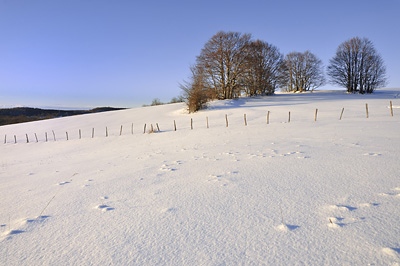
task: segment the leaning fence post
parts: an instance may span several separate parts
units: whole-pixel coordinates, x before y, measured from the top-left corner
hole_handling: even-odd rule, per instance
[[[56,138],[54,130],[52,130],[54,141],[56,141]]]
[[[341,115],[340,114],[340,119],[339,120],[343,119],[342,118],[343,112],[344,112],[344,108],[342,108]]]
[[[160,129],[158,123],[156,123],[156,124],[158,131],[159,133],[160,131]]]
[[[393,117],[393,112],[392,101],[390,101],[391,117],[392,115]]]
[[[244,114],[244,121],[246,127],[247,125],[247,123],[246,114]]]
[[[36,142],[38,142],[37,134],[35,133]]]
[[[366,102],[366,118],[369,118],[368,109],[368,105]]]
[[[314,121],[317,121],[317,115],[318,109],[316,109],[315,112],[315,117]]]
[[[26,138],[28,144],[29,142],[28,133],[27,135],[26,133]]]
[[[122,134],[122,130],[123,126],[121,124],[120,131],[120,137]]]

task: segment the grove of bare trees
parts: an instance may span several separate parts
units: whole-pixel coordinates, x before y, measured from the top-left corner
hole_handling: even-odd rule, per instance
[[[280,84],[282,89],[286,91],[299,92],[313,90],[325,84],[325,78],[324,78],[322,61],[309,51],[307,51],[303,53],[297,52],[293,52],[286,55],[282,65],[280,74],[281,76]]]
[[[247,96],[264,95],[269,95],[274,93],[278,83],[280,72],[279,73],[283,60],[283,55],[279,52],[278,48],[264,41],[257,40],[249,43],[247,58],[246,62],[247,62],[245,73],[242,77],[242,88]]]
[[[332,83],[346,88],[348,92],[372,93],[375,88],[386,85],[386,70],[382,59],[375,49],[370,39],[356,37],[344,42],[337,48],[336,54],[330,61],[330,63],[327,69],[327,73],[330,78],[330,82]]]
[[[282,63],[283,56],[276,47],[260,40],[253,41],[250,34],[243,34],[236,32],[225,32],[221,31],[214,35],[204,46],[196,60],[196,64],[191,67],[191,75],[188,81],[184,82],[181,86],[186,96],[190,112],[194,112],[203,107],[206,102],[211,99],[229,99],[236,98],[243,94],[250,96],[272,94],[277,86],[279,77],[279,70]]]
[[[303,52],[292,52],[283,57],[278,48],[262,40],[252,40],[251,34],[242,34],[238,32],[228,32],[220,31],[207,41],[196,60],[195,64],[190,68],[191,72],[189,80],[180,85],[184,93],[190,112],[194,112],[204,107],[209,100],[217,99],[219,100],[236,98],[243,95],[249,96],[264,95],[272,95],[278,87],[284,91],[297,92],[312,91],[325,84],[325,79],[322,61],[315,55],[309,51]],[[370,93],[379,86],[383,86],[386,82],[385,69],[382,59],[368,39],[356,37],[341,44],[338,48],[335,56],[330,60],[330,64],[327,68],[331,83],[337,85],[345,87],[349,92]]]

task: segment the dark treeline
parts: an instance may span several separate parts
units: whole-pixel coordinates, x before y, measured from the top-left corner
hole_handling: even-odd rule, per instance
[[[302,52],[292,52],[284,56],[277,47],[262,40],[253,40],[250,34],[243,34],[236,32],[225,32],[221,31],[214,35],[204,46],[196,60],[195,64],[190,67],[191,73],[190,78],[181,85],[190,112],[194,112],[204,107],[209,100],[220,99],[232,99],[241,96],[272,95],[278,88],[284,91],[295,92],[312,91],[326,83],[322,61],[315,55],[309,51]],[[329,82],[333,84],[345,87],[349,92],[370,93],[379,86],[384,86],[386,81],[385,70],[382,59],[368,39],[361,39],[357,37],[343,43],[339,47],[335,57],[331,60],[328,68]]]
[[[18,107],[16,108],[6,108],[0,109],[0,126],[3,125],[19,123],[41,120],[46,119],[84,114],[102,112],[108,111],[121,110],[125,108],[101,107],[96,108],[89,110],[62,110],[46,109],[23,107]]]

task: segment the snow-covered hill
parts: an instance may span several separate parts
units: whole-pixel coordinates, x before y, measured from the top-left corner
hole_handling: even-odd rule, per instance
[[[209,108],[195,114],[184,113],[185,104],[174,104],[55,119],[0,127],[0,134],[7,142],[0,145],[0,265],[297,265],[398,265],[400,261],[400,133],[400,90],[379,90],[371,95],[349,95],[341,91],[324,91],[300,94],[278,94],[274,96],[212,102]],[[162,132],[143,134],[144,124],[158,126]],[[390,113],[389,101],[393,104],[394,117]],[[246,113],[247,127],[243,122]],[[366,103],[369,113],[366,119]],[[343,107],[343,118],[339,119]],[[174,132],[174,119],[177,127]]]

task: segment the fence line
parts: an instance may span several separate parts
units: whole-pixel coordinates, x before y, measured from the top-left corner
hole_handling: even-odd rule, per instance
[[[155,129],[152,124],[150,124],[151,128],[149,132],[155,132],[156,128],[158,132],[161,132],[160,128],[158,123],[155,123],[156,127]],[[390,114],[393,118],[394,115],[393,110],[392,100],[389,103],[390,110]],[[368,102],[365,105],[366,118],[369,118],[369,113]],[[243,115],[244,122],[244,126],[248,126],[247,116],[246,112]],[[267,118],[266,125],[270,124],[270,116],[271,112],[267,110]],[[318,118],[318,110],[316,107],[314,115],[314,122],[316,122]],[[225,113],[225,127],[228,127],[229,125],[228,115]],[[293,114],[289,110],[288,114],[288,118],[287,123],[290,123],[292,119],[291,115]],[[339,120],[342,120],[345,108],[343,107],[340,114]],[[173,120],[173,131],[177,131],[176,120]],[[192,130],[194,129],[193,124],[193,117],[190,120],[190,129]],[[209,127],[209,118],[210,117],[206,116],[206,124],[207,130]],[[52,130],[53,138],[54,141],[57,141],[56,134],[54,130]],[[131,134],[134,135],[134,122],[131,125]],[[122,136],[123,130],[123,125],[121,125],[120,128],[119,136]],[[26,143],[30,143],[30,140],[28,134],[25,134],[26,139]],[[91,138],[94,138],[95,134],[95,129],[93,126],[92,131]],[[105,127],[105,136],[107,137],[109,136],[108,131],[108,127]],[[69,137],[68,131],[65,131],[67,142],[70,138]],[[35,132],[34,134],[37,144],[39,141],[38,136]],[[7,134],[5,134],[4,139],[4,144],[7,144]],[[146,133],[147,124],[144,124],[143,133]],[[79,139],[82,139],[82,132],[79,128]],[[45,134],[45,142],[48,142],[48,136],[46,131]],[[14,143],[17,144],[17,137],[18,136],[14,135]]]

